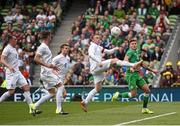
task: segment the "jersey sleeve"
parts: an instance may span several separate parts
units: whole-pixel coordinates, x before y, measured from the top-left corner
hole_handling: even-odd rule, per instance
[[[3,52],[2,53],[3,56],[8,56],[10,52],[8,49],[9,48],[4,48]]]
[[[41,55],[41,57],[44,53],[45,55],[45,52],[46,48],[42,46],[39,46],[36,52],[36,53]]]
[[[128,58],[130,59],[132,55],[132,52],[131,51],[127,51],[126,56],[130,57]]]

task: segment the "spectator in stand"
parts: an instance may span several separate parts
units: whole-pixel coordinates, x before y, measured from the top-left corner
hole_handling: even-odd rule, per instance
[[[161,12],[158,18],[157,19],[156,24],[157,24],[164,30],[162,31],[166,31],[166,30],[169,26],[170,23],[169,20],[165,14]]]
[[[146,50],[149,58],[151,62],[152,60],[153,62],[153,55],[155,51],[155,45],[154,41],[153,41],[151,36],[149,36],[148,35],[147,40],[145,44],[143,44],[142,49]]]
[[[165,66],[166,66],[166,69],[161,72],[161,74],[162,80],[166,79],[162,77],[164,77],[163,74],[167,72],[170,72],[172,75],[173,84],[176,80],[176,72],[173,68],[172,66],[172,62],[168,61]]]
[[[118,9],[114,10],[114,14],[112,14],[116,17],[118,18],[116,19],[123,19],[125,16],[125,12],[122,7],[121,3],[119,3],[117,8]]]
[[[161,87],[171,87],[174,82],[173,79],[173,74],[172,73],[167,71],[168,72],[163,73],[163,75],[162,75],[164,79],[162,81],[161,79],[160,86]]]
[[[147,14],[147,16],[144,22],[146,25],[154,26],[156,22],[156,20],[149,14]]]
[[[147,8],[145,8],[145,4],[143,3],[142,4],[141,2],[140,7],[139,9],[138,7],[137,14],[141,16],[146,16],[147,12]]]
[[[177,69],[176,76],[177,76],[176,80],[176,84],[180,85],[180,61],[178,61],[177,64]]]
[[[180,2],[178,0],[174,0],[173,2],[173,6],[170,10],[169,14],[174,15],[179,14],[180,10]]]
[[[152,2],[152,4],[148,11],[149,16],[150,15],[155,19],[158,17],[159,13],[157,6],[156,8],[156,3],[154,2]]]
[[[52,5],[51,9],[55,14],[57,18],[58,21],[60,22],[61,21],[62,11],[60,4],[60,0],[57,1],[59,2],[53,2],[53,7]]]
[[[104,13],[104,6],[103,8],[102,4],[100,0],[98,0],[96,4],[95,10],[95,14],[98,15],[103,15]]]

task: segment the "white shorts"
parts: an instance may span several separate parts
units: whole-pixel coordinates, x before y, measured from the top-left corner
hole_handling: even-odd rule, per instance
[[[46,75],[41,75],[41,80],[42,80],[44,85],[46,89],[50,89],[56,86],[57,84],[62,83],[60,79],[59,80],[58,76],[53,73]]]
[[[111,60],[112,59],[110,59],[100,62],[102,63],[102,67],[97,66],[94,70],[94,71],[91,72],[94,78],[94,84],[98,84],[97,83],[104,80],[104,76],[103,72],[104,72],[110,68]]]
[[[6,73],[7,87],[5,88],[10,89],[15,89],[16,87],[20,87],[20,88],[26,85],[28,85],[28,84],[25,78],[20,71],[16,71],[15,73]]]

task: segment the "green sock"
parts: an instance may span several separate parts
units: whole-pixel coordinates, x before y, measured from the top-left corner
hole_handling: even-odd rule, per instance
[[[147,106],[149,98],[149,94],[144,94],[143,104],[143,108],[147,108]]]
[[[129,92],[123,92],[125,93],[121,93],[120,96],[122,98],[129,98]]]

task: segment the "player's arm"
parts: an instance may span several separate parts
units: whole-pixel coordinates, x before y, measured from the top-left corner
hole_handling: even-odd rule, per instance
[[[103,47],[102,52],[103,52],[107,54],[112,54],[117,50],[120,48],[116,47],[112,49],[109,49],[111,50],[105,49]]]
[[[6,56],[2,54],[1,57],[1,63],[6,67],[12,72],[15,72],[14,68],[9,64],[7,63],[5,59],[6,57]]]
[[[57,70],[57,67],[56,66],[52,64],[48,64],[46,63],[42,60],[42,56],[38,53],[36,53],[34,58],[35,62],[39,64],[40,65],[50,68]]]
[[[156,74],[158,73],[158,70],[154,69],[153,69],[149,67],[144,63],[142,63],[142,67],[143,67],[147,70]]]

